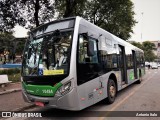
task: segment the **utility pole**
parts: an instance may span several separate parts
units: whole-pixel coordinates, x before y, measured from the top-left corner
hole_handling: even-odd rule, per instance
[[[143,12],[140,14],[142,15],[141,24],[141,41],[142,43],[143,34],[142,36],[143,30]]]

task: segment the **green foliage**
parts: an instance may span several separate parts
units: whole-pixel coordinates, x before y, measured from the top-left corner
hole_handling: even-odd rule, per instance
[[[16,54],[21,55],[23,52],[24,47],[26,40],[26,38],[17,38],[15,39],[11,42],[12,46],[11,45],[12,50],[11,53],[13,52],[13,54]]]
[[[85,7],[86,0],[55,0],[55,7],[59,15],[58,14],[58,18],[68,17],[75,16],[83,16],[83,14]]]
[[[154,61],[157,57],[155,55],[151,50],[146,50],[148,51],[144,51],[145,60],[149,62],[150,62]]]
[[[2,0],[4,1],[0,1],[0,18],[2,22],[0,24],[0,31],[4,31],[12,29],[17,23],[20,25],[24,26],[28,28],[32,28],[36,26],[36,27],[45,22],[49,22],[54,16],[54,8],[53,1],[51,0]]]
[[[20,82],[21,72],[20,74],[20,69],[16,68],[14,69],[1,69],[0,71],[0,75],[7,74],[8,76],[9,81],[16,82]]]
[[[78,15],[83,17],[90,21],[91,22],[106,30],[123,39],[126,40],[129,38],[130,38],[130,33],[133,33],[132,28],[135,24],[136,22],[134,19],[133,15],[135,14],[132,9],[133,9],[133,3],[129,0],[105,0],[89,0],[85,1],[83,0],[79,2],[75,0],[56,0],[58,1],[56,5],[57,6],[57,10],[59,13],[59,17],[63,17],[76,16]]]
[[[20,23],[24,25],[24,21],[20,15],[18,11],[19,11],[18,7],[17,2],[16,0],[1,0],[0,3],[0,22],[1,20],[0,25],[0,32],[2,32],[11,31],[11,30],[15,25],[16,23]]]
[[[0,75],[7,74],[8,75],[12,75],[20,73],[21,70],[17,68],[13,69],[1,69],[0,71]]]
[[[155,61],[153,60],[157,58],[155,54],[154,54],[152,50],[156,49],[155,48],[155,44],[148,41],[146,41],[142,43],[143,48],[145,57],[145,60],[150,62],[153,61]]]
[[[0,54],[3,54],[5,49],[6,50],[9,52],[9,58],[7,59],[12,60],[10,59],[14,60],[16,54],[21,55],[23,51],[26,39],[27,38],[15,38],[12,34],[12,32],[0,32]]]
[[[133,33],[132,28],[135,24],[136,22],[133,17],[134,13],[132,9],[133,7],[133,3],[129,0],[106,0],[94,0],[94,2],[92,1],[91,5],[87,7],[87,10],[89,10],[88,15],[89,19],[97,25],[106,30],[123,39],[126,40],[129,38],[130,38],[130,33]],[[91,9],[94,8],[96,9]]]
[[[28,28],[29,27],[31,28],[36,26],[36,27],[45,22],[49,22],[52,18],[53,20],[54,14],[54,6],[52,2],[52,0],[18,0],[18,4],[21,11],[22,10],[26,13],[26,17],[24,14],[20,16],[23,16],[23,20],[24,18],[26,23],[28,22],[29,24]]]
[[[145,61],[151,62],[155,60],[157,57],[153,52],[152,50],[156,49],[155,48],[155,44],[148,41],[143,42],[142,44],[138,42],[134,42],[130,43],[137,47],[143,50],[144,51]]]
[[[133,41],[135,42],[130,43],[133,45],[141,49],[143,49],[143,45],[141,43],[137,42]]]
[[[16,82],[20,82],[21,72],[20,74],[21,70],[17,68],[13,69],[1,69],[0,71],[0,75],[7,74],[8,76],[9,81]]]
[[[17,23],[21,25],[26,26],[30,28],[34,27],[49,21],[54,18],[55,14],[55,10],[58,14],[58,18],[68,17],[73,16],[79,16],[83,17],[93,23],[104,29],[125,40],[126,40],[130,37],[130,33],[132,33],[132,27],[135,25],[136,21],[134,20],[133,3],[129,0],[77,0],[54,0],[56,1],[50,0],[4,0],[0,2],[0,5],[1,15],[0,19],[2,19],[1,29],[6,29],[8,28],[3,28],[2,26],[8,26],[12,27]]]
[[[150,50],[154,50],[155,46],[155,44],[148,41],[146,41],[142,43],[143,49],[143,50],[147,51]]]
[[[13,37],[12,32],[0,32],[0,52],[1,54],[4,50],[5,49],[9,49],[10,44],[11,42],[14,38],[14,35]]]
[[[21,74],[19,73],[15,74],[8,75],[8,77],[9,81],[16,82],[20,82]]]

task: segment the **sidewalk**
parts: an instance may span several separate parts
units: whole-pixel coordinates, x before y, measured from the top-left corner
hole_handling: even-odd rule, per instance
[[[33,104],[24,102],[21,91],[21,82],[16,82],[18,83],[10,83],[8,84],[4,87],[2,87],[0,86],[0,111],[24,111],[26,109],[31,108],[36,106]]]
[[[4,86],[5,87],[0,86],[0,95],[9,93],[17,91],[21,91],[21,82],[16,82],[18,83],[9,83]]]

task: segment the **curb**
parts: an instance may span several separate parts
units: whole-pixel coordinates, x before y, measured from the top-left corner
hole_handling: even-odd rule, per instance
[[[11,89],[6,91],[0,92],[0,95],[7,94],[15,92],[21,91],[21,88],[17,89]]]

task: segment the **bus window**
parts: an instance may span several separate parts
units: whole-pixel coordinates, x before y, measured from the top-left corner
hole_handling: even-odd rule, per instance
[[[97,48],[97,44],[96,39],[89,37],[88,38],[86,37],[88,36],[80,34],[82,35],[79,35],[78,46],[79,44],[78,49],[78,56],[77,69],[77,73],[78,85],[82,84],[98,76],[98,61]],[[87,50],[88,42],[91,41],[94,43],[93,47],[94,45],[94,50],[95,54],[92,56],[90,56],[86,53],[88,53]]]
[[[40,38],[36,38],[32,40],[26,46],[25,52],[25,57],[23,61],[23,70],[22,74],[25,75],[60,75],[65,74],[65,75],[69,73],[69,69],[70,51],[71,47],[72,31],[64,31],[66,32],[61,32],[58,34],[51,34],[45,35]],[[41,72],[42,71],[44,72]]]
[[[87,49],[88,43],[87,38],[81,35],[79,37],[79,51],[78,49],[79,57],[79,63],[98,63],[97,50],[96,40],[92,39],[94,38],[89,38],[89,41],[92,41],[94,44],[94,49],[95,55],[93,56],[88,56],[87,53]]]

